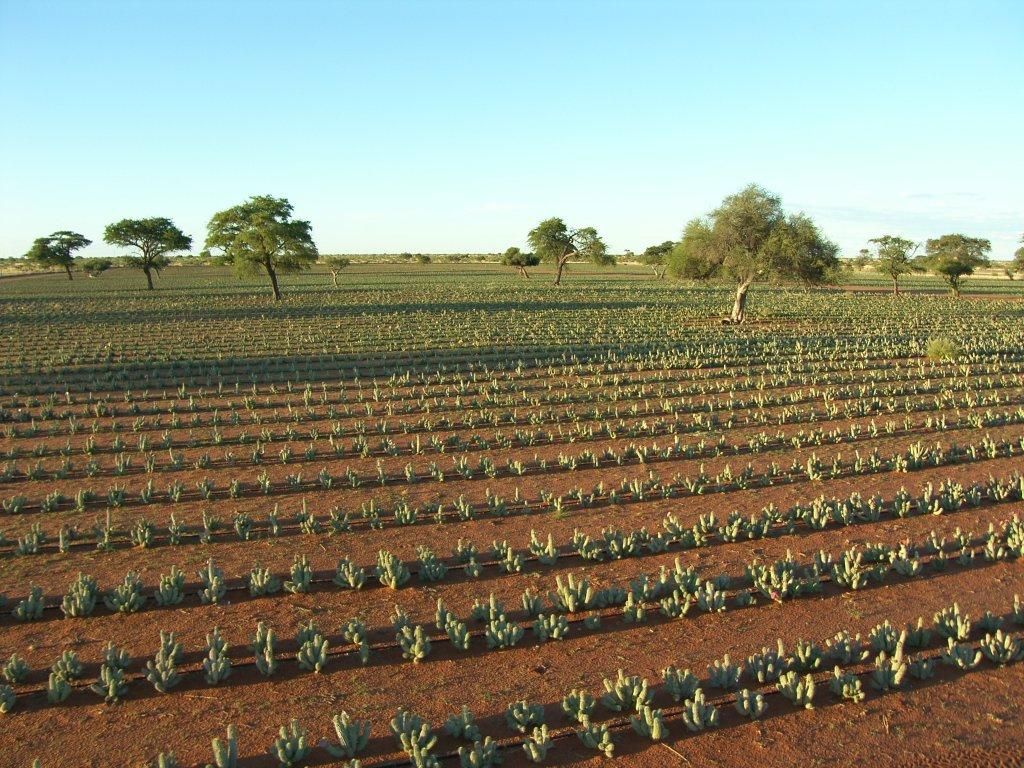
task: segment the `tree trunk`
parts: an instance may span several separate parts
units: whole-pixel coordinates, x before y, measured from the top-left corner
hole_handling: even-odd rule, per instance
[[[894,296],[899,296],[899,280],[898,276],[893,276],[893,292]]]
[[[265,266],[271,281],[272,288],[275,301],[279,301],[281,298],[281,294],[278,283],[276,272],[273,266],[268,263]]]
[[[336,271],[332,271],[332,273],[333,283],[335,288],[339,287],[338,278],[338,272]]]
[[[555,286],[560,286],[562,277],[563,270],[568,260],[568,256],[564,256],[559,258],[557,262],[557,266],[556,277],[554,283]]]
[[[69,265],[65,265],[65,267],[67,275],[69,281],[73,280],[72,272],[70,263]]]
[[[660,272],[657,273],[657,274],[659,280],[664,279],[667,271],[667,266],[662,268]]]
[[[151,271],[149,267],[145,267],[143,270],[147,280],[148,288],[150,291],[154,290],[154,286],[152,278]]]
[[[743,323],[745,319],[745,306],[747,298],[747,293],[752,281],[744,281],[738,285],[735,298],[734,303],[730,317],[730,322],[737,324]]]
[[[530,276],[527,271],[525,267],[526,266],[521,266],[520,265],[519,270],[523,277],[530,279]]]

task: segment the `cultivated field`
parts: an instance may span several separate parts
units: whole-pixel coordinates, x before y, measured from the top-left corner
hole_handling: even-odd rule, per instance
[[[148,293],[138,272],[114,270],[94,280],[48,275],[0,280],[0,501],[0,641],[3,766],[143,766],[172,751],[180,766],[232,765],[230,725],[240,766],[361,765],[577,765],[614,759],[626,765],[1019,765],[1024,759],[1024,571],[1024,303],[1019,282],[975,279],[959,301],[939,295],[939,281],[908,277],[903,298],[884,295],[885,283],[858,274],[849,290],[753,289],[744,326],[721,326],[732,299],[729,289],[675,286],[640,268],[573,267],[558,290],[542,268],[529,281],[495,265],[353,265],[335,289],[323,271],[283,279],[285,301],[273,306],[264,286],[209,267],[169,268]],[[929,359],[925,351],[937,337],[953,342],[954,359]]]

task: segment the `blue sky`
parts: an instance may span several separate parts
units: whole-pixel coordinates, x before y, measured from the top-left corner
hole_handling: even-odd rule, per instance
[[[101,241],[103,225],[124,217],[169,216],[201,243],[210,214],[255,194],[285,195],[312,225],[321,252],[495,251],[523,241],[538,220],[556,214],[572,225],[597,227],[613,250],[636,249],[677,236],[686,222],[752,180],[781,195],[788,208],[807,211],[848,254],[887,232],[919,239],[954,231],[992,239],[994,258],[1009,258],[1024,227],[1024,2],[492,2],[190,2],[0,1],[0,256],[20,255],[41,234],[72,228],[97,241],[86,254],[112,253]]]

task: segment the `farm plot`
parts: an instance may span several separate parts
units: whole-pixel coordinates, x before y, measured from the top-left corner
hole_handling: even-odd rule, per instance
[[[952,763],[1024,760],[1019,697],[1024,675],[1024,356],[1019,333],[1024,304],[1011,299],[960,301],[775,291],[758,294],[750,326],[726,329],[708,319],[729,300],[722,292],[672,289],[623,273],[573,275],[576,284],[557,292],[478,268],[457,283],[441,269],[405,276],[356,272],[346,291],[299,282],[273,311],[243,286],[199,268],[175,270],[152,297],[120,292],[117,279],[74,298],[56,279],[21,280],[3,300],[14,342],[0,354],[0,531],[2,718],[10,765],[147,765],[205,766],[581,764],[613,757],[627,765],[912,762],[917,754]],[[955,359],[929,360],[925,349],[936,336],[953,342]]]

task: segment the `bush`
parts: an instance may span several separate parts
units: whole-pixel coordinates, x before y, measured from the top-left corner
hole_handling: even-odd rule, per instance
[[[959,356],[961,351],[958,345],[948,338],[937,337],[929,340],[926,347],[925,354],[928,359],[934,361],[938,361],[953,360]]]

